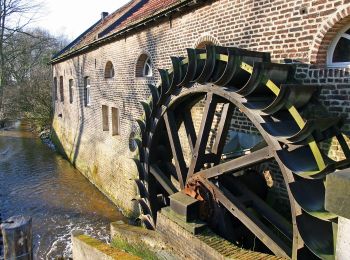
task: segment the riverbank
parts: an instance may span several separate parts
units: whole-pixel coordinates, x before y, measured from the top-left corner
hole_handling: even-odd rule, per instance
[[[57,152],[57,150],[55,145],[51,138],[51,127],[48,128],[40,132],[38,135],[44,144],[46,145],[52,150]]]
[[[16,128],[20,124],[22,129],[26,131],[32,132],[34,136],[38,136],[42,141],[44,144],[48,146],[51,150],[56,151],[57,151],[53,141],[51,139],[51,133],[52,129],[51,125],[43,126],[39,126],[27,120],[17,120],[7,119],[3,119],[1,120],[0,121],[0,131],[10,131]]]

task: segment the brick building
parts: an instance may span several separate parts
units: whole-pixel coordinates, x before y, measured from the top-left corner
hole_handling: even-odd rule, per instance
[[[349,70],[347,68],[350,60],[346,53],[349,49],[348,45],[350,16],[348,14],[350,8],[348,0],[338,1],[200,1],[196,4],[189,1],[157,1],[132,1],[112,14],[103,13],[100,20],[59,53],[52,59],[55,91],[54,112],[54,128],[68,158],[96,185],[114,201],[125,209],[133,211],[133,204],[130,200],[134,195],[135,189],[132,179],[135,175],[135,170],[129,159],[133,154],[130,150],[130,136],[134,135],[137,128],[135,121],[142,113],[139,101],[147,98],[149,94],[146,84],[155,83],[160,79],[156,68],[167,68],[171,67],[170,56],[180,56],[185,54],[185,49],[208,43],[226,46],[235,46],[252,50],[271,52],[272,60],[276,62],[291,62],[299,64],[296,77],[307,83],[320,84],[321,99],[331,113],[347,116],[350,105],[348,99]],[[86,88],[89,92],[90,100],[85,100]],[[339,58],[341,62],[335,62],[340,52],[345,52]],[[337,157],[336,147],[332,152]]]
[[[134,214],[138,209],[132,200],[136,195],[136,188],[133,179],[137,178],[137,170],[131,159],[135,154],[135,145],[131,140],[139,130],[135,120],[141,116],[143,111],[139,101],[147,99],[150,93],[147,84],[156,84],[160,78],[157,68],[171,68],[170,56],[186,56],[186,48],[202,47],[208,44],[238,47],[255,51],[270,52],[272,61],[278,63],[290,63],[297,64],[295,78],[307,84],[318,84],[319,100],[328,114],[347,118],[350,110],[349,91],[350,69],[350,0],[297,0],[293,1],[279,0],[214,0],[210,1],[200,0],[133,0],[112,14],[102,13],[101,19],[65,48],[52,59],[53,75],[54,111],[53,128],[58,141],[71,162],[93,183],[128,214]],[[282,200],[286,193],[282,178],[277,174],[272,176],[277,184],[276,191]],[[329,156],[336,159],[344,156],[337,142],[333,142],[328,152]],[[248,132],[254,131],[249,125],[244,127],[245,120],[236,115],[236,125],[242,124],[241,130]],[[348,130],[350,126],[346,119],[344,129]]]

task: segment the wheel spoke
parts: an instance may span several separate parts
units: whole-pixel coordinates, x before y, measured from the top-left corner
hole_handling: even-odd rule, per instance
[[[194,147],[196,143],[197,138],[194,126],[193,120],[191,115],[191,111],[187,111],[183,113],[184,124],[188,140],[191,152],[192,152],[192,155],[194,151]]]
[[[229,187],[239,192],[246,198],[252,201],[252,207],[268,221],[273,225],[288,239],[292,241],[293,237],[292,228],[291,224],[287,221],[262,199],[248,188],[245,184],[238,179],[233,179],[229,176],[225,176],[222,180]]]
[[[176,188],[169,179],[157,165],[153,164],[150,167],[150,172],[155,178],[158,182],[165,190],[169,195],[171,195],[179,191]]]
[[[192,177],[201,176],[207,179],[215,177],[223,174],[229,172],[233,172],[253,166],[269,160],[273,158],[273,153],[271,153],[268,147],[266,147],[261,149],[229,161],[198,172]]]
[[[279,237],[263,224],[259,218],[250,211],[241,203],[237,197],[236,197],[224,187],[218,187],[208,180],[203,178],[199,177],[200,182],[210,190],[212,190],[216,198],[231,214],[237,218],[254,234],[275,254],[279,256],[284,257],[290,258],[291,254],[291,248],[284,243]]]
[[[208,93],[206,98],[204,110],[202,118],[201,124],[196,142],[192,158],[190,164],[187,176],[187,182],[194,172],[199,170],[201,164],[204,163],[203,160],[205,153],[206,146],[208,141],[209,135],[214,117],[215,112],[218,100],[212,93]]]
[[[164,115],[164,119],[166,126],[169,140],[171,148],[175,163],[176,170],[181,189],[185,188],[184,187],[184,182],[186,178],[186,175],[187,169],[179,137],[177,130],[176,122],[172,111],[167,111]]]
[[[219,163],[224,146],[226,142],[226,139],[228,131],[230,126],[232,115],[233,115],[234,107],[231,103],[225,103],[223,107],[219,124],[215,140],[211,152],[216,155],[215,161],[214,163],[215,165]]]
[[[340,133],[336,136],[339,143],[341,147],[346,158],[350,158],[350,150],[348,145],[347,144],[346,139],[345,141],[344,136]]]

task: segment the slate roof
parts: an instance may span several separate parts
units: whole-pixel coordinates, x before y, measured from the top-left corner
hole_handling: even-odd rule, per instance
[[[106,17],[99,20],[84,32],[66,47],[54,56],[51,62],[53,63],[65,56],[69,56],[73,53],[95,43],[100,42],[104,39],[106,39],[115,34],[158,14],[166,11],[172,8],[187,2],[191,2],[194,0],[131,0],[131,1]]]

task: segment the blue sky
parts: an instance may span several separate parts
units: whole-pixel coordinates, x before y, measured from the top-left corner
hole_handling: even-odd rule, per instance
[[[48,30],[55,35],[66,35],[69,40],[73,40],[75,38],[99,19],[100,19],[101,12],[105,11],[110,13],[114,11],[131,0],[91,0],[87,1],[81,0],[46,0],[42,2],[44,6],[40,12],[40,17],[30,26],[38,26]]]

